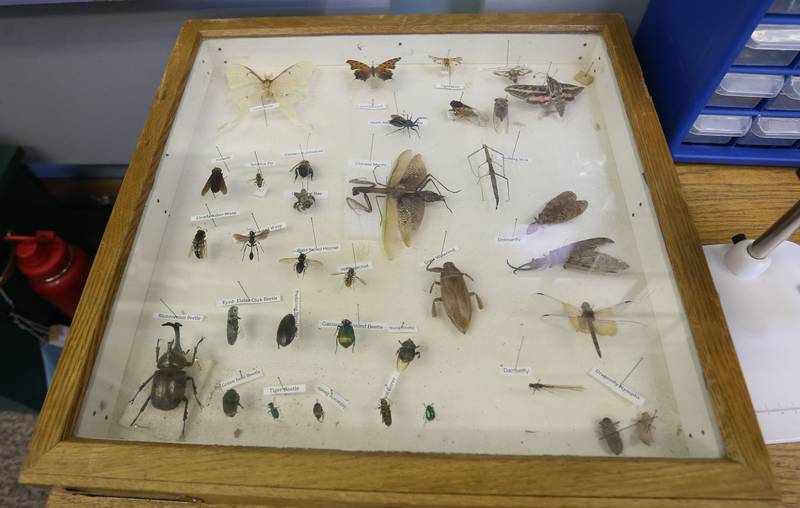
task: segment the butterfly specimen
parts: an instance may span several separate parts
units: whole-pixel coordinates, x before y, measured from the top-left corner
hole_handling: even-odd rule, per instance
[[[614,244],[612,239],[600,237],[578,241],[550,251],[541,257],[534,257],[528,262],[518,266],[511,265],[507,260],[507,264],[515,273],[522,271],[540,270],[556,266],[561,266],[565,269],[598,273],[617,273],[625,270],[630,267],[626,262],[613,256],[597,251],[598,247],[608,244]]]
[[[450,73],[454,67],[462,63],[463,61],[462,57],[438,57],[429,55],[433,62],[442,65],[442,69]]]
[[[274,78],[270,75],[261,76],[248,66],[237,64],[232,64],[227,67],[226,76],[228,87],[232,100],[237,106],[241,117],[249,113],[251,108],[276,102],[280,104],[280,110],[290,118],[296,118],[295,108],[307,96],[309,83],[315,68],[314,64],[304,62],[295,64],[285,69]]]
[[[512,82],[516,84],[520,78],[531,73],[532,71],[526,67],[518,66],[508,69],[495,70],[492,74],[508,79]]]
[[[548,108],[552,106],[563,117],[566,103],[572,101],[583,91],[584,87],[572,84],[559,82],[548,75],[546,78],[546,85],[511,85],[505,88],[506,92],[515,97],[522,99],[531,104],[537,104]]]
[[[584,200],[577,200],[576,194],[571,191],[564,191],[554,198],[547,202],[541,212],[527,228],[527,234],[532,234],[542,227],[549,225],[561,224],[569,221],[577,217],[583,213],[588,206],[588,202]]]
[[[508,98],[494,98],[493,117],[493,123],[495,131],[499,133],[503,132],[508,132],[509,119],[508,118]]]
[[[484,115],[474,108],[471,107],[458,100],[452,100],[450,103],[450,110],[456,119],[464,120],[478,125],[482,125],[485,123],[485,119]]]
[[[481,148],[470,154],[467,157],[470,168],[477,179],[481,189],[482,198],[483,200],[483,187],[481,183],[482,179],[488,177],[491,183],[496,205],[495,210],[499,205],[498,177],[504,179],[507,185],[507,201],[510,200],[510,184],[508,179],[505,175],[504,164],[505,157],[502,153],[484,144]],[[473,162],[473,158],[482,153],[484,161],[474,167]],[[479,173],[480,169],[484,164],[487,168],[487,172],[482,175]]]
[[[385,81],[393,78],[393,70],[395,69],[395,65],[402,57],[398,57],[386,61],[377,66],[371,66],[356,60],[347,60],[346,62],[354,72],[355,79],[366,81],[373,76]]]
[[[220,191],[223,195],[227,194],[227,188],[221,168],[215,166],[212,170],[201,191],[201,195],[205,196],[210,189],[213,195]]]
[[[631,303],[630,299],[611,307],[600,309],[595,309],[587,302],[583,302],[579,308],[542,293],[538,292],[536,294],[558,302],[562,307],[562,313],[555,313],[545,314],[541,317],[567,318],[574,331],[590,335],[599,358],[603,358],[599,345],[598,336],[616,336],[618,332],[618,324],[627,323],[642,325],[640,322],[617,319],[613,316],[615,309]]]

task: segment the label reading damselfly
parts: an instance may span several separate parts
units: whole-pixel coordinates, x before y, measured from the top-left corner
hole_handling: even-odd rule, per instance
[[[527,237],[513,236],[497,236],[495,240],[496,244],[523,244],[527,242]]]
[[[532,376],[532,367],[522,366],[524,367],[509,367],[500,365],[499,370],[499,374],[503,376]]]

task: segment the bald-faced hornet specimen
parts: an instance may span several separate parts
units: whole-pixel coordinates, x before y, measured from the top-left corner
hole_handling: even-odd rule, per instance
[[[308,256],[304,253],[300,252],[296,258],[282,258],[278,261],[285,263],[289,263],[293,264],[297,275],[304,274],[309,266],[321,266],[322,262],[306,257]]]

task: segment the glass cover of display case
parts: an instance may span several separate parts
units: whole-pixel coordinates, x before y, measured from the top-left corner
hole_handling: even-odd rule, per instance
[[[78,418],[76,436],[85,438],[294,448],[431,453],[653,457],[721,457],[723,449],[690,330],[662,238],[618,84],[601,34],[521,34],[314,35],[203,40],[186,83],[140,223],[115,299]]]

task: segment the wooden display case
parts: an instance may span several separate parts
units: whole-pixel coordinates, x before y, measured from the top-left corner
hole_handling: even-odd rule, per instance
[[[768,459],[718,301],[669,153],[647,92],[622,18],[610,15],[519,15],[515,14],[218,20],[188,21],[182,29],[128,171],[95,262],[20,477],[23,482],[63,487],[88,492],[210,502],[342,506],[427,505],[498,506],[762,506],[778,500]],[[639,448],[630,456],[612,457],[584,447],[591,440],[575,437],[576,452],[553,452],[543,444],[510,453],[507,435],[478,448],[469,444],[423,453],[406,444],[371,447],[357,444],[342,446],[281,446],[259,439],[235,446],[230,437],[216,439],[217,421],[204,419],[185,441],[157,434],[128,434],[120,422],[126,410],[115,402],[130,397],[129,366],[142,380],[148,376],[134,357],[143,349],[152,363],[152,339],[135,339],[140,325],[128,326],[121,314],[134,301],[139,315],[153,309],[130,295],[147,293],[150,279],[164,252],[147,259],[143,250],[170,230],[182,205],[179,191],[191,173],[191,141],[180,149],[192,97],[207,95],[190,89],[197,83],[218,80],[228,59],[282,38],[299,37],[302,52],[312,38],[330,42],[329,53],[347,45],[386,48],[385,36],[408,37],[404,55],[410,67],[423,65],[413,55],[426,39],[438,50],[467,43],[446,34],[469,34],[470,47],[483,52],[482,40],[505,56],[513,37],[528,36],[529,62],[541,71],[554,64],[565,69],[585,69],[596,57],[594,90],[581,111],[598,115],[597,131],[610,131],[602,145],[615,160],[616,190],[632,232],[631,251],[650,257],[639,268],[648,288],[659,287],[662,294],[674,290],[689,339],[680,356],[666,361],[675,391],[685,387],[694,403],[677,401],[682,408],[709,407],[710,425],[688,423],[705,420],[693,411],[677,411],[688,428],[670,426],[686,444],[680,450]],[[91,419],[104,383],[111,387],[111,421],[107,424]],[[671,270],[642,268],[662,256]],[[475,148],[467,137],[456,155],[464,156]],[[563,152],[582,146],[580,141],[565,140]],[[436,117],[423,131],[444,128]],[[341,74],[350,73],[342,61],[357,55],[341,54]],[[632,216],[623,204],[638,200]],[[586,436],[585,428],[576,425],[573,436]],[[344,181],[345,171],[327,170]],[[459,98],[441,94],[442,104]],[[120,373],[112,382],[104,370]],[[149,266],[149,277],[142,277],[141,266]],[[136,276],[148,280],[137,290]],[[514,197],[515,206],[531,196]],[[548,62],[548,50],[558,58]],[[353,147],[367,144],[360,137]],[[554,43],[541,37],[559,37]]]

